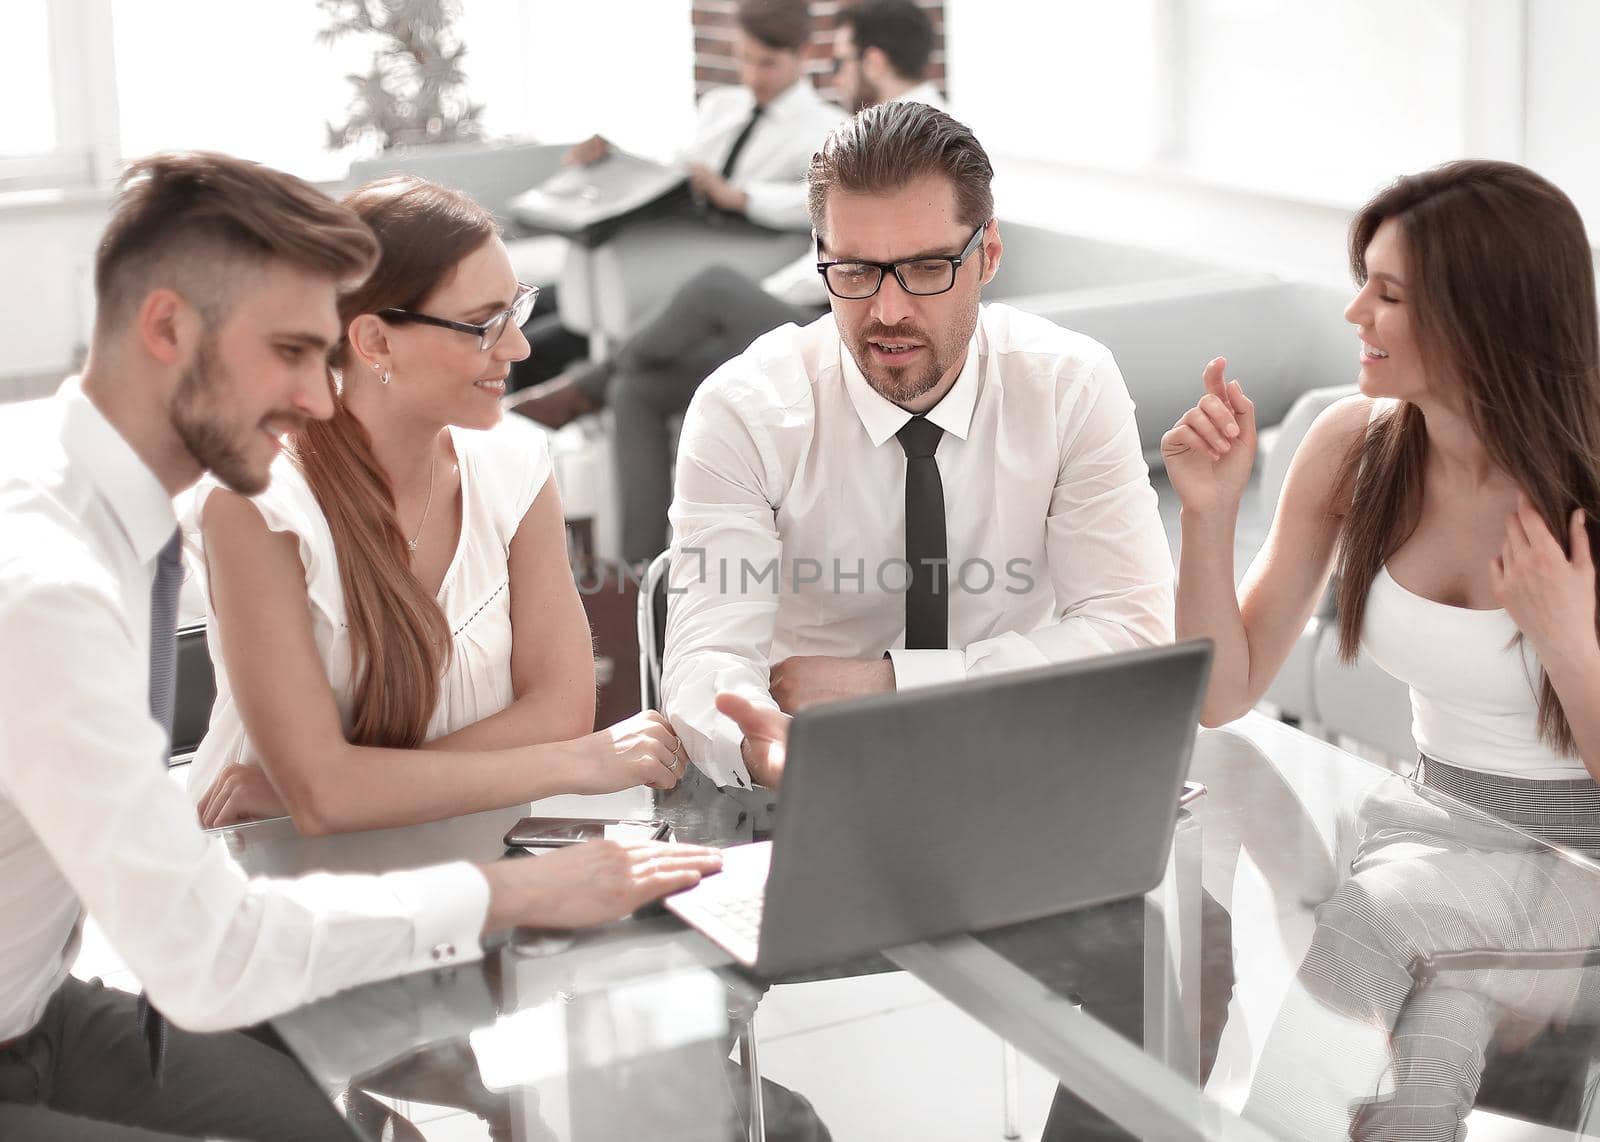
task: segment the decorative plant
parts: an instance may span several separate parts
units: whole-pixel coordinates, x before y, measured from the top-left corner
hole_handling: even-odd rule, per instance
[[[336,150],[374,139],[384,151],[409,144],[465,140],[482,137],[479,116],[484,108],[465,97],[466,78],[461,65],[466,49],[451,27],[460,13],[460,0],[317,0],[331,22],[318,36],[320,42],[333,43],[352,35],[373,36],[379,44],[368,73],[347,76],[354,90],[344,124],[327,123],[329,150]]]

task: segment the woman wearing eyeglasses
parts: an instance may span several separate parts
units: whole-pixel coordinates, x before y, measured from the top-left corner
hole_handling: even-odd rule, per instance
[[[521,417],[503,421],[500,401],[510,365],[530,352],[521,330],[537,291],[517,282],[491,215],[455,191],[399,176],[368,184],[344,199],[378,235],[383,254],[369,280],[342,300],[338,317],[342,338],[331,360],[337,384],[333,419],[303,424],[289,435],[267,491],[248,500],[208,480],[197,490],[191,511],[218,687],[211,725],[194,763],[190,786],[207,827],[288,812],[301,832],[322,833],[407,824],[567,793],[674,786],[684,770],[683,752],[667,722],[652,711],[592,734],[595,684],[589,626],[567,563],[562,510],[544,435]]]

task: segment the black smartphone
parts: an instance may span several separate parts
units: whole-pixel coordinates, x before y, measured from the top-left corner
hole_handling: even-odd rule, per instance
[[[643,820],[583,818],[523,817],[505,834],[504,843],[509,848],[550,848],[570,846],[594,839],[608,838],[623,840],[664,840],[670,835],[670,826],[665,820]]]

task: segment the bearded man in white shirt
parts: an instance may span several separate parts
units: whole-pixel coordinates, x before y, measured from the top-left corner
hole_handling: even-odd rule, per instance
[[[36,1140],[343,1139],[350,1135],[329,1101],[288,1057],[241,1033],[222,1033],[369,980],[478,958],[481,934],[522,924],[571,928],[620,916],[719,865],[714,853],[680,846],[576,846],[573,859],[450,865],[385,875],[251,881],[230,858],[221,839],[204,835],[187,797],[165,774],[173,680],[172,618],[180,566],[173,496],[210,470],[243,495],[264,489],[281,434],[332,413],[329,362],[340,339],[337,292],[374,264],[377,242],[357,217],[300,180],[224,155],[159,155],[132,165],[122,181],[96,258],[96,322],[87,366],[52,398],[8,409],[0,419],[0,910],[0,1137]],[[177,1030],[145,1018],[132,995],[69,977],[86,908]]]
[[[663,688],[665,710],[700,768],[722,785],[779,785],[783,764],[766,736],[749,737],[715,709],[719,693],[739,694],[759,708],[791,712],[818,701],[905,688],[1160,643],[1172,637],[1172,567],[1125,385],[1108,349],[1036,316],[979,301],[1004,252],[990,189],[993,168],[972,132],[940,110],[912,102],[866,108],[836,130],[812,162],[809,206],[833,313],[803,327],[785,326],[766,335],[703,384],[683,424],[671,518],[674,541]],[[914,431],[933,456],[909,460]],[[908,632],[907,610],[930,617]],[[912,512],[907,489],[923,497]]]
[[[971,131],[935,107],[891,102],[864,110],[835,131],[812,162],[809,194],[821,275],[831,295],[831,314],[803,327],[787,325],[762,337],[702,384],[685,420],[676,471],[671,579],[662,688],[665,709],[699,767],[721,785],[780,785],[790,713],[811,704],[1157,644],[1173,638],[1173,568],[1123,380],[1107,348],[1031,314],[980,301],[1003,256],[987,156]],[[1082,1000],[1103,1022],[1137,1041],[1143,1030],[1143,901],[1135,898],[987,933],[979,938],[1029,964],[1047,987]],[[1206,899],[1201,937],[1203,1055],[1214,1053],[1232,980],[1227,915]],[[1045,1125],[1047,1141],[1130,1136],[1062,1088]]]

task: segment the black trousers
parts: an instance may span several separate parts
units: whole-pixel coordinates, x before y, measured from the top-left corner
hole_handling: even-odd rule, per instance
[[[614,420],[613,461],[622,514],[622,555],[627,562],[647,561],[666,547],[668,510],[672,491],[671,420],[683,415],[701,382],[722,364],[744,351],[758,336],[784,323],[810,323],[822,310],[792,305],[767,294],[756,281],[728,267],[714,266],[699,272],[679,289],[666,306],[632,336],[611,361],[587,367],[579,374],[578,387],[597,403],[610,403]]]
[[[291,1138],[301,1142],[348,1142],[353,1136],[331,1101],[288,1055],[245,1033],[194,1034],[171,1027],[161,1081],[152,1078],[148,1048],[136,1022],[134,995],[70,977],[51,999],[41,1020],[29,1034],[0,1053],[0,1138],[47,1142],[158,1142],[182,1138],[211,1138],[242,1142],[274,1142]]]

